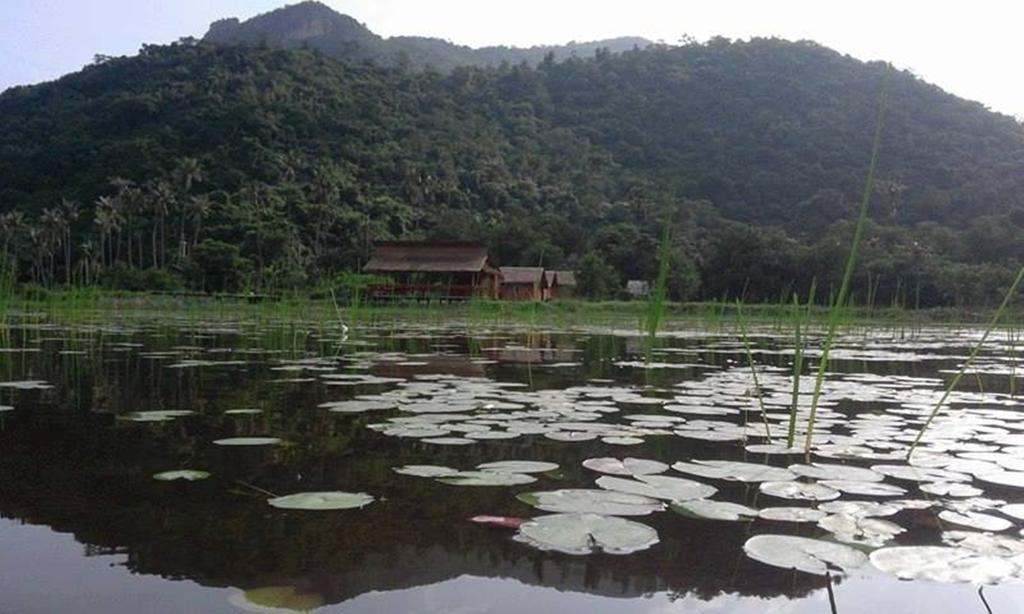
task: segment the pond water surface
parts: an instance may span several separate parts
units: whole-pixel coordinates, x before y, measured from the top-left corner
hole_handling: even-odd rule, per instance
[[[539,329],[408,323],[358,327],[346,337],[324,325],[178,321],[171,319],[67,325],[36,319],[9,329],[0,355],[0,419],[0,612],[236,612],[240,611],[665,613],[674,612],[1024,612],[1024,414],[1020,410],[1015,350],[995,337],[907,462],[906,449],[980,332],[967,329],[853,331],[840,342],[822,392],[810,459],[783,446],[792,391],[792,353],[787,335],[766,329],[752,333],[759,388],[755,385],[741,340],[729,331],[679,330],[663,334],[647,361],[643,340],[632,331],[594,328]],[[360,508],[313,510],[276,507],[267,501],[301,492],[340,492],[368,494]],[[525,521],[555,513],[579,514],[557,532]],[[806,372],[800,387],[800,447],[814,382]],[[551,465],[482,468],[495,461],[542,461]],[[153,479],[175,469],[201,471],[187,479]],[[815,542],[758,540],[763,535],[804,537]],[[787,559],[811,543],[802,563]],[[473,522],[480,515],[502,517],[496,523]],[[582,542],[571,533],[588,522]]]

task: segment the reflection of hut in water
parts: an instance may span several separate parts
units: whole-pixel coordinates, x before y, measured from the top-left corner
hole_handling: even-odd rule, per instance
[[[373,375],[388,377],[402,377],[407,378],[419,375],[452,375],[464,377],[481,377],[485,375],[484,366],[467,355],[453,354],[440,354],[427,356],[413,356],[401,361],[383,361],[375,362],[370,370]]]
[[[544,272],[547,286],[545,300],[553,300],[571,298],[575,295],[577,285],[574,272],[562,270],[549,270]]]
[[[505,300],[522,300],[539,301],[545,299],[548,287],[544,269],[540,267],[501,267],[501,273],[502,277],[501,298]]]
[[[375,299],[394,298],[421,298],[466,299],[474,297],[498,299],[501,285],[501,273],[491,260],[485,246],[476,243],[441,241],[389,241],[375,243],[373,255],[364,268],[364,272],[377,274],[387,277],[389,282],[370,286],[369,291],[370,297]]]
[[[500,362],[507,363],[559,363],[572,362],[578,359],[579,350],[568,348],[555,348],[551,347],[541,348],[535,348],[520,346],[510,346],[502,348],[494,349],[489,352],[489,356]]]

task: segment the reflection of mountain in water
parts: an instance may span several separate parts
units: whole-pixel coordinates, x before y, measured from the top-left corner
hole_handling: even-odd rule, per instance
[[[818,577],[785,574],[746,559],[741,553],[745,527],[729,523],[698,523],[665,512],[640,520],[658,529],[663,542],[650,551],[623,557],[604,555],[577,557],[539,552],[510,539],[511,531],[473,525],[464,519],[479,513],[534,514],[506,489],[461,489],[392,473],[389,466],[409,462],[430,462],[466,467],[485,460],[525,456],[553,460],[569,468],[594,451],[548,442],[533,444],[501,442],[468,450],[389,450],[385,459],[378,436],[353,440],[360,451],[340,454],[311,450],[212,450],[198,454],[194,465],[211,469],[220,478],[197,484],[158,484],[148,475],[171,465],[182,442],[204,437],[200,429],[185,421],[144,429],[92,424],[56,427],[51,419],[45,427],[26,420],[0,460],[0,481],[5,484],[0,515],[73,533],[92,553],[126,553],[128,568],[135,572],[190,579],[207,586],[255,587],[286,584],[319,594],[335,604],[367,592],[423,586],[464,575],[513,578],[525,583],[612,597],[637,597],[655,592],[693,593],[709,600],[724,591],[752,595],[802,595],[821,586]],[[302,475],[311,490],[326,488],[364,489],[387,499],[360,511],[325,513],[278,512],[232,481],[236,480],[285,493],[294,475]],[[544,488],[583,483],[558,484],[547,481]]]

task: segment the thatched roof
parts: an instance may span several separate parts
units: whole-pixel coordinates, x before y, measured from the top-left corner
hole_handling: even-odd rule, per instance
[[[502,283],[506,285],[513,284],[528,284],[543,287],[547,286],[543,268],[539,267],[501,267]]]
[[[497,269],[490,260],[486,247],[480,244],[464,242],[420,241],[391,241],[375,243],[373,255],[364,268],[365,272],[378,273],[401,272],[417,272],[498,273]]]
[[[574,272],[563,270],[547,270],[545,275],[548,286],[554,286],[556,285],[569,287],[573,287],[577,286]]]

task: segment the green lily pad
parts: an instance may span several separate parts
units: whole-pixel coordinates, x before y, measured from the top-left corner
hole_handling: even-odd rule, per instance
[[[878,497],[895,496],[901,496],[907,493],[906,489],[898,486],[879,482],[873,482],[842,480],[822,480],[820,484],[846,494],[852,494],[862,496],[874,496]]]
[[[459,470],[445,466],[423,465],[407,465],[393,468],[393,471],[400,474],[428,478],[435,478],[451,476],[459,473]]]
[[[860,517],[847,514],[833,514],[819,520],[817,526],[831,533],[839,541],[847,543],[878,547],[882,546],[899,534],[906,530],[892,522],[871,517]]]
[[[161,422],[173,420],[175,418],[182,417],[194,414],[194,411],[186,410],[156,410],[148,411],[134,412],[118,416],[118,420],[137,422]]]
[[[242,610],[258,612],[306,612],[319,608],[325,604],[325,598],[319,594],[301,592],[293,586],[269,586],[249,590],[232,595],[228,600],[232,605]]]
[[[153,478],[160,481],[171,481],[178,480],[195,481],[209,478],[211,474],[209,472],[198,470],[172,470],[154,474]]]
[[[828,515],[824,512],[813,508],[791,507],[771,507],[769,508],[762,508],[758,513],[759,518],[772,521],[793,522],[817,522]]]
[[[795,500],[826,501],[836,499],[840,497],[839,491],[817,483],[792,481],[771,481],[761,483],[758,488],[762,493],[776,497]]]
[[[670,509],[680,515],[707,520],[736,521],[743,521],[755,519],[759,514],[758,510],[740,504],[703,499],[688,501],[675,501],[670,504]]]
[[[539,491],[522,493],[517,496],[521,501],[544,511],[560,513],[586,513],[617,516],[634,516],[645,515],[664,509],[664,505],[658,500],[640,495],[600,489],[564,489],[552,491]]]
[[[938,517],[944,521],[985,531],[999,532],[1010,528],[1014,525],[1008,520],[991,515],[977,512],[967,511],[960,513],[949,510],[944,510],[938,514]]]
[[[611,516],[586,513],[567,513],[537,517],[521,525],[514,539],[542,550],[555,551],[573,555],[586,555],[598,550],[617,555],[628,554],[649,548],[660,541],[654,529],[637,522]]]
[[[794,480],[796,476],[787,469],[766,465],[734,461],[708,460],[696,460],[691,463],[685,462],[678,462],[672,465],[673,469],[677,471],[709,478],[745,482],[780,481],[787,481]]]
[[[878,549],[870,554],[871,563],[877,568],[904,580],[924,580],[947,583],[998,584],[1015,578],[1021,571],[1020,567],[1007,558],[982,555],[967,548],[938,546],[897,546]]]
[[[530,475],[495,471],[461,471],[455,474],[438,478],[438,481],[446,484],[460,486],[512,486],[534,483],[537,479]]]
[[[881,482],[885,477],[881,474],[869,469],[845,465],[824,463],[815,463],[811,464],[791,464],[788,469],[799,476],[809,478],[823,480],[836,480],[866,482]]]
[[[282,443],[281,438],[267,437],[234,437],[215,440],[212,443],[223,446],[257,446],[276,445]]]
[[[655,475],[641,475],[634,479],[628,479],[610,476],[602,476],[596,480],[596,484],[604,489],[641,495],[655,499],[659,499],[671,501],[685,501],[710,497],[717,492],[716,488],[699,482],[683,478]]]
[[[765,534],[752,537],[744,544],[744,552],[751,558],[766,564],[785,569],[793,569],[813,574],[824,575],[831,567],[846,570],[862,567],[868,560],[867,555],[851,547],[831,542],[794,536]]]
[[[271,506],[282,509],[301,510],[336,510],[362,508],[375,500],[373,496],[363,493],[355,493],[339,491],[329,491],[325,492],[305,492],[269,499],[268,502]]]
[[[669,468],[667,464],[657,461],[645,459],[631,458],[620,459],[607,457],[585,459],[582,464],[586,468],[600,473],[625,476],[634,476],[665,473]]]
[[[534,473],[544,473],[558,469],[559,465],[555,463],[536,461],[507,460],[485,463],[478,465],[476,469],[487,471],[495,471],[511,473],[529,474]]]

